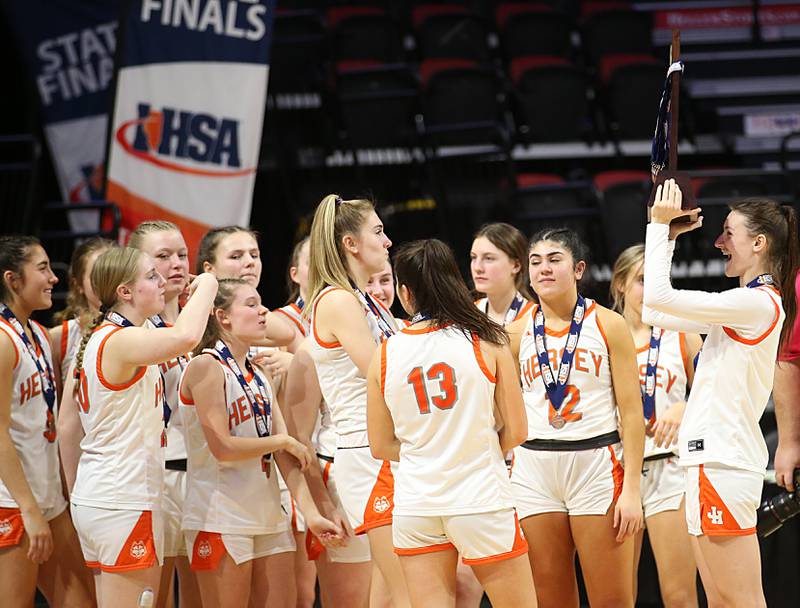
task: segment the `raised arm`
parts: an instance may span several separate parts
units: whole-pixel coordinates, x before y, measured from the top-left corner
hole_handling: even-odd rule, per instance
[[[643,319],[646,323],[665,328],[696,333],[708,333],[713,325],[724,325],[749,336],[762,334],[773,322],[778,312],[772,298],[761,290],[738,288],[718,293],[695,290],[677,290],[672,287],[669,277],[673,245],[669,245],[669,228],[668,224],[650,223],[647,228],[644,274],[644,300]]]
[[[108,356],[103,358],[103,372],[108,371],[109,378],[120,377],[125,380],[132,367],[157,364],[187,353],[199,343],[203,335],[217,290],[217,279],[209,273],[203,273],[196,278],[193,284],[194,291],[173,325],[165,328],[128,327],[112,335],[106,343],[105,350]]]

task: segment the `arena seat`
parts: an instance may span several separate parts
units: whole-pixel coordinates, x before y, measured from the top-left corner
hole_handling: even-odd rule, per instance
[[[514,87],[514,96],[519,136],[526,141],[549,142],[556,141],[571,141],[583,139],[592,131],[588,97],[589,81],[585,71],[560,57],[527,56],[514,59],[511,63],[511,76]]]
[[[337,61],[355,59],[370,59],[386,62],[395,62],[401,60],[403,55],[403,47],[401,31],[398,23],[377,6],[335,6],[327,11],[327,20],[332,36],[333,56]]]
[[[482,62],[489,61],[489,51],[487,43],[487,32],[485,23],[479,16],[462,5],[454,4],[424,4],[414,7],[412,14],[412,21],[416,36],[419,53],[424,59],[441,58],[462,58]]]
[[[495,11],[495,18],[501,46],[507,61],[511,61],[516,57],[545,55],[566,57],[570,55],[572,48],[571,36],[575,25],[565,14],[555,11],[548,4],[515,2],[499,4]]]

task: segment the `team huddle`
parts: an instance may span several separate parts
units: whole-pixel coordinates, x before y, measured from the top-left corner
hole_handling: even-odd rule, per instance
[[[734,202],[715,245],[727,259],[725,273],[740,286],[720,293],[674,290],[669,278],[676,238],[702,224],[701,210],[682,211],[679,187],[669,180],[657,190],[644,244],[625,249],[613,267],[610,310],[579,292],[588,252],[577,234],[565,228],[543,228],[529,239],[509,224],[487,224],[474,236],[470,262],[474,291],[467,288],[450,247],[436,239],[405,243],[394,249],[371,202],[329,195],[317,207],[309,236],[295,246],[288,268],[289,304],[270,312],[257,293],[262,264],[256,234],[240,226],[211,229],[200,242],[195,276],[189,273],[188,249],[177,225],[157,219],[137,226],[126,248],[98,238],[83,242],[73,253],[67,304],[50,331],[30,318],[51,306],[55,278],[45,250],[34,237],[0,236],[0,582],[6,606],[32,606],[37,587],[51,606],[172,606],[177,582],[180,606],[312,606],[317,586],[323,607],[479,606],[484,591],[494,607],[579,606],[576,553],[591,606],[634,606],[643,532],[649,533],[665,606],[697,606],[696,577],[699,571],[709,606],[765,606],[755,525],[768,452],[758,424],[771,392],[776,357],[794,321],[798,249],[795,211],[770,200]],[[407,316],[398,320],[390,311],[396,296]]]

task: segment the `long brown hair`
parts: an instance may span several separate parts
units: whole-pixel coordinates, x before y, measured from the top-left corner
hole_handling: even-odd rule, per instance
[[[797,310],[795,282],[800,264],[800,245],[798,241],[798,227],[796,213],[791,205],[783,205],[771,199],[759,198],[749,198],[732,203],[729,208],[745,217],[745,222],[749,235],[753,237],[763,233],[767,240],[767,259],[770,272],[777,283],[786,317],[781,333],[781,346],[785,345],[793,328]]]
[[[514,278],[516,288],[526,299],[533,299],[528,280],[528,247],[527,239],[523,233],[511,224],[501,222],[484,224],[474,235],[473,240],[482,237],[487,239],[493,245],[505,254],[511,261],[519,263],[519,269]]]
[[[86,273],[89,258],[95,253],[104,251],[115,246],[112,241],[99,237],[93,237],[83,242],[74,249],[71,259],[68,273],[69,281],[69,289],[66,301],[66,308],[54,314],[54,321],[59,322],[75,318],[79,319],[81,324],[89,322],[90,306],[82,286]]]
[[[481,339],[497,345],[508,343],[508,337],[502,327],[490,319],[476,308],[469,291],[460,273],[453,253],[448,245],[437,239],[427,239],[415,241],[401,245],[395,253],[394,268],[398,285],[404,285],[410,292],[414,300],[416,311],[427,315],[435,325],[442,326],[450,324],[467,332],[473,332]]]

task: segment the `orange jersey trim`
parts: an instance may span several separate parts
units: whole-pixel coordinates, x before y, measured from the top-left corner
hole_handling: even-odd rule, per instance
[[[422,547],[412,548],[404,548],[394,547],[394,553],[401,556],[409,556],[426,554],[448,550],[452,549],[455,550],[455,546],[450,542]]]
[[[513,321],[516,321],[520,319],[532,309],[534,305],[534,301],[526,300],[526,304],[524,304],[522,308],[516,316]]]
[[[730,510],[719,495],[704,471],[704,465],[700,463],[698,473],[699,495],[700,527],[703,535],[712,536],[742,536],[755,533],[755,528],[742,529],[736,521]],[[706,522],[705,514],[710,509],[719,509],[724,515],[724,522],[719,528]]]
[[[362,524],[355,529],[355,534],[362,534],[370,530],[387,525],[391,525],[394,505],[393,499],[394,489],[394,480],[389,460],[383,462],[365,507]]]
[[[273,311],[281,314],[291,321],[296,327],[300,334],[305,337],[306,335],[305,329],[302,326],[296,319],[281,308],[280,308]]]
[[[313,304],[312,319],[312,331],[315,339],[320,346],[327,349],[337,348],[342,346],[339,341],[331,342],[325,342],[318,336],[316,325],[316,310],[319,303],[324,296],[334,291],[343,289],[338,287],[334,287],[326,291],[322,292],[317,298]]]
[[[481,370],[487,379],[492,383],[496,383],[496,376],[490,372],[487,366],[480,347],[480,340],[477,334],[473,332],[472,335],[472,342],[474,355]]]
[[[129,388],[143,377],[147,370],[147,366],[141,366],[130,380],[121,384],[114,384],[109,382],[104,376],[102,372],[102,360],[103,352],[107,341],[112,335],[125,328],[121,327],[117,327],[106,335],[102,340],[98,350],[96,365],[96,371],[98,378],[103,386],[109,390],[114,391],[121,391]]]
[[[16,335],[16,332],[4,318],[0,318],[0,329],[9,339],[14,350],[15,354],[15,362],[12,369],[16,369],[18,365],[20,360],[19,351],[15,342],[13,338],[3,327],[7,327],[14,332],[13,335]]]
[[[66,357],[69,333],[68,326],[69,328],[68,320],[63,320],[61,326],[60,349],[61,362],[62,364]]]
[[[571,325],[567,325],[564,329],[558,331],[550,329],[545,326],[545,334],[554,337],[562,337],[568,334]],[[595,302],[593,301],[586,311],[584,317],[585,320],[595,308]],[[607,340],[598,318],[597,324],[601,334],[606,342],[607,347]],[[534,317],[539,307],[540,306],[536,305],[531,308],[531,316]]]
[[[612,467],[612,473],[614,481],[614,493],[612,502],[615,504],[621,494],[623,488],[624,476],[624,469],[623,467],[617,458],[612,446],[607,446],[611,457]]]
[[[607,352],[609,353],[609,359],[611,354],[609,346],[608,338],[599,316],[595,310],[596,324],[605,344]],[[595,302],[593,302],[586,314],[587,315],[595,309]]]
[[[387,371],[387,341],[385,340],[381,342],[380,353],[380,386],[381,392],[385,397],[386,369]]]
[[[108,572],[121,572],[145,569],[152,567],[157,563],[151,511],[142,511],[138,520],[123,546],[114,565],[99,564],[100,570]]]
[[[728,327],[723,326],[723,329],[728,336],[735,341],[747,345],[755,345],[766,339],[776,326],[780,316],[780,309],[774,298],[770,297],[772,303],[775,311],[775,317],[772,323],[764,333],[756,338],[752,339],[743,338],[736,333],[736,331]]]
[[[434,332],[445,328],[449,326],[449,324],[443,325],[430,326],[418,328],[413,328],[409,326],[400,330],[402,334],[403,333],[410,335],[420,335]]]

